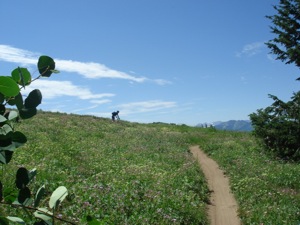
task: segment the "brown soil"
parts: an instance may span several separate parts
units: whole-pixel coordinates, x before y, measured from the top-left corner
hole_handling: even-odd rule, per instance
[[[227,177],[225,177],[223,171],[219,168],[217,163],[213,160],[208,157],[204,152],[200,150],[198,146],[194,146],[190,148],[193,155],[198,161],[202,170],[204,173],[208,183],[209,188],[211,192],[210,200],[210,204],[208,206],[208,214],[211,225],[240,225],[241,223],[237,213],[238,207],[237,203],[233,195],[230,190],[229,181]]]

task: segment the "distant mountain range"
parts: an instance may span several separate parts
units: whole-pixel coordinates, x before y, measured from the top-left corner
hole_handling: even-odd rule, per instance
[[[219,130],[223,130],[238,131],[252,131],[253,129],[252,125],[250,120],[230,120],[226,122],[216,121],[218,122],[208,123],[201,123],[196,125],[196,127],[214,127]]]

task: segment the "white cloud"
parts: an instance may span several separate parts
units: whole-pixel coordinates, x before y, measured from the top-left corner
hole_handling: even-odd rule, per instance
[[[101,100],[92,100],[89,102],[99,105],[111,102],[112,101],[108,99],[105,99]]]
[[[111,69],[102,64],[91,62],[81,62],[69,60],[61,60],[57,59],[55,60],[56,64],[56,68],[59,70],[69,72],[75,72],[87,78],[95,79],[98,78],[108,78],[121,79],[125,79],[137,82],[143,82],[147,79],[143,77],[135,77],[126,73]]]
[[[30,52],[30,51],[25,50],[16,48],[6,45],[0,45],[0,60],[8,62],[18,63],[25,64],[35,64],[37,63],[38,55],[40,54]]]
[[[149,101],[134,102],[123,104],[121,104],[117,106],[118,110],[124,114],[128,115],[129,114],[145,112],[156,111],[165,109],[169,108],[173,108],[177,106],[177,102],[167,101],[155,100],[151,100]]]
[[[249,44],[245,45],[241,51],[236,53],[237,58],[238,57],[247,56],[253,56],[261,52],[262,52],[262,50],[265,46],[263,42],[256,42]]]
[[[40,79],[33,82],[24,90],[22,90],[22,94],[28,94],[31,90],[36,89],[40,89],[42,93],[43,99],[51,99],[63,96],[76,97],[83,100],[88,100],[99,101],[99,99],[112,97],[116,95],[115,94],[109,93],[93,94],[89,89],[72,84],[72,82],[68,81],[52,81]],[[92,102],[98,104],[104,104],[103,99],[101,103]]]
[[[162,79],[155,79],[153,80],[156,84],[161,85],[163,85],[161,86],[168,84],[173,84],[171,83],[173,82]]]
[[[61,71],[70,72],[74,72],[79,74],[86,78],[93,79],[104,78],[119,79],[123,79],[127,80],[141,83],[147,81],[152,81],[160,85],[165,85],[171,82],[164,80],[160,79],[152,80],[145,77],[139,77],[128,74],[124,72],[112,69],[102,64],[93,62],[82,62],[70,60],[55,59],[56,64],[56,68]],[[0,45],[0,61],[4,61],[8,62],[17,63],[24,65],[36,65],[38,59],[41,54],[32,52],[7,45]]]

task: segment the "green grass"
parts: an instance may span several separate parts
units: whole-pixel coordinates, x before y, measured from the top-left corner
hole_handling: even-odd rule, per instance
[[[5,174],[15,174],[17,167],[24,166],[28,169],[37,168],[38,174],[35,182],[31,185],[31,189],[36,190],[41,185],[46,184],[48,196],[59,186],[66,186],[70,193],[75,198],[71,201],[64,201],[61,205],[60,212],[64,218],[84,225],[85,216],[90,215],[105,224],[207,224],[205,208],[208,197],[208,191],[204,177],[197,164],[188,150],[189,145],[180,131],[175,131],[171,125],[146,125],[121,121],[113,124],[110,120],[89,116],[83,116],[41,112],[35,117],[17,124],[16,128],[26,134],[28,138],[28,143],[16,151],[12,161],[6,169]],[[47,206],[48,198],[43,205]]]
[[[266,155],[257,144],[255,139],[250,135],[246,133],[230,132],[212,132],[205,134],[202,133],[195,137],[196,140],[208,154],[218,162],[221,168],[226,171],[226,175],[230,177],[232,190],[236,197],[240,207],[239,214],[242,220],[243,224],[283,224],[296,225],[300,224],[300,164],[280,161]]]
[[[11,162],[3,169],[2,180],[4,184],[14,186],[14,177],[18,167],[24,166],[28,169],[37,168],[38,172],[36,179],[30,186],[34,193],[42,184],[46,185],[48,198],[57,187],[62,185],[68,188],[71,198],[62,202],[59,213],[68,220],[83,224],[87,215],[91,215],[103,224],[208,224],[206,213],[206,205],[208,201],[209,193],[204,177],[197,163],[189,152],[189,146],[197,144],[217,161],[230,179],[233,191],[240,206],[239,213],[243,224],[300,224],[300,165],[275,160],[264,154],[250,133],[227,132],[210,129],[197,128],[164,124],[145,124],[131,123],[124,121],[113,123],[108,119],[89,116],[70,115],[57,113],[38,112],[38,116],[15,125],[16,130],[22,131],[28,137],[28,143],[16,151]],[[27,218],[19,211],[0,205],[0,212],[9,211],[9,215]],[[47,206],[47,197],[42,205]]]

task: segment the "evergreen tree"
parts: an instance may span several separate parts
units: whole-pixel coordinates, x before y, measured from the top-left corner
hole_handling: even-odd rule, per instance
[[[277,59],[282,61],[288,64],[295,63],[296,67],[300,67],[300,0],[280,0],[279,6],[274,6],[274,8],[278,14],[271,16],[265,16],[270,19],[275,26],[271,26],[271,30],[276,36],[275,38],[267,42],[266,45],[271,49],[271,53],[277,55]]]
[[[264,147],[269,151],[275,153],[276,156],[287,159],[300,160],[300,90],[292,95],[291,101],[284,102],[272,94],[268,96],[275,101],[272,105],[264,109],[260,109],[255,113],[250,114],[250,118],[254,129],[254,133],[261,141]],[[274,7],[278,14],[271,16],[266,16],[273,21],[274,26],[271,26],[271,31],[277,36],[265,44],[271,49],[271,53],[277,55],[277,59],[289,64],[293,63],[300,68],[300,0],[280,0],[279,5]],[[300,77],[296,79],[300,81]]]

